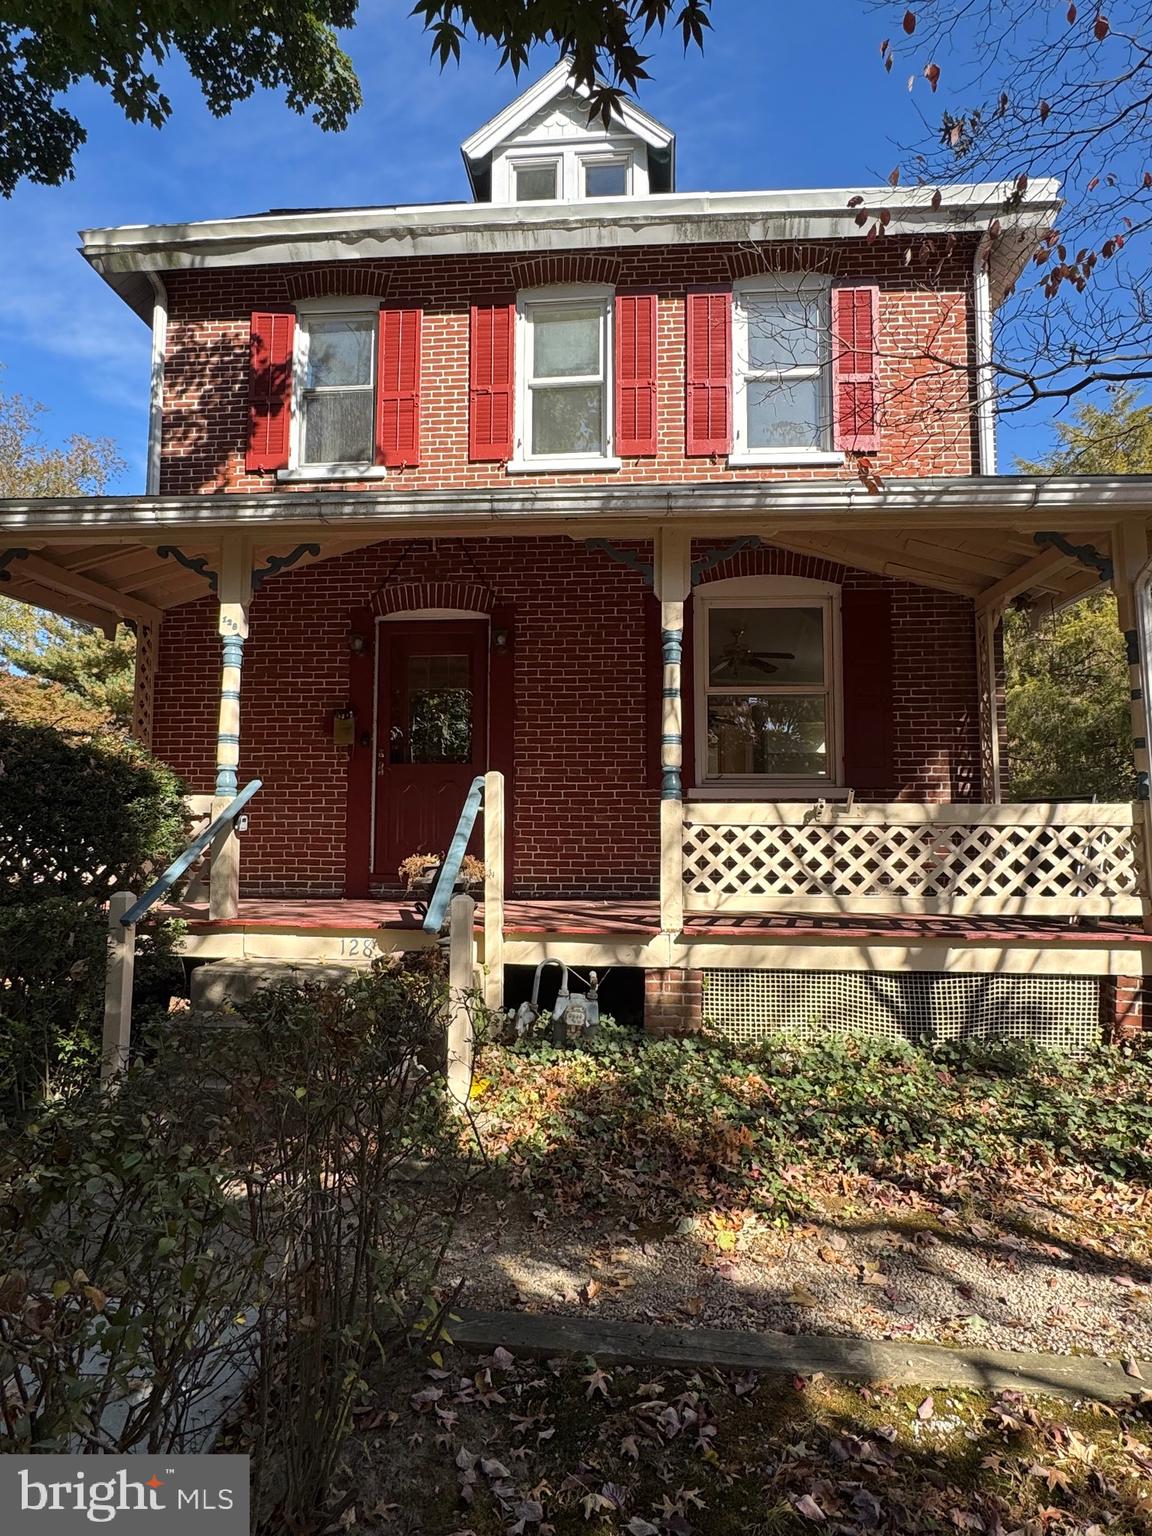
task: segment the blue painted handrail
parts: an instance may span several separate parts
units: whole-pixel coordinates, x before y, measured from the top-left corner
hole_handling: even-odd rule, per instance
[[[448,907],[483,799],[484,777],[480,774],[472,782],[448,850],[440,867],[422,926],[425,932],[438,935],[447,917]]]
[[[121,922],[126,926],[135,924],[169,891],[176,882],[206,850],[225,827],[229,825],[262,787],[262,781],[254,779],[243,788],[230,803],[188,846],[168,867],[142,897],[123,915]]]

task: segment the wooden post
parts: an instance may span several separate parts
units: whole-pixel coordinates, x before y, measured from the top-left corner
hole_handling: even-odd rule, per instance
[[[484,796],[484,852],[485,874],[484,899],[484,953],[485,975],[484,998],[487,1008],[496,1009],[503,1007],[504,985],[504,775],[498,771],[490,771],[485,775]]]
[[[663,667],[661,755],[660,860],[660,896],[661,930],[676,934],[683,928],[683,735],[682,678],[684,605],[691,588],[690,534],[678,528],[658,530],[654,543],[654,588],[661,605],[661,636]]]
[[[449,987],[447,1029],[447,1082],[450,1096],[460,1108],[467,1104],[471,1089],[474,1053],[474,1031],[472,1013],[472,996],[475,978],[475,901],[467,894],[458,894],[451,900],[449,922]]]
[[[122,921],[124,914],[134,905],[136,898],[132,891],[113,893],[108,903],[108,948],[100,1078],[105,1088],[127,1067],[129,1057],[135,948],[135,925],[126,926]]]
[[[240,740],[241,674],[244,644],[248,634],[248,607],[251,591],[252,552],[247,539],[233,538],[225,540],[221,550],[219,580],[219,632],[222,643],[222,665],[218,724],[216,780],[212,807],[213,818],[221,814],[237,793]],[[233,824],[214,843],[210,858],[209,916],[213,919],[233,919],[238,913],[240,867],[239,836]]]
[[[979,697],[979,726],[981,761],[981,801],[986,804],[999,804],[1002,800],[1002,771],[1000,753],[1000,721],[997,661],[997,636],[1002,619],[1003,609],[999,604],[977,609],[975,619],[977,666]]]
[[[1137,781],[1137,800],[1134,806],[1134,833],[1140,840],[1141,864],[1141,894],[1145,931],[1152,931],[1152,806],[1149,784],[1150,756],[1149,748],[1150,720],[1149,678],[1152,673],[1152,659],[1147,654],[1150,626],[1147,613],[1140,612],[1144,596],[1140,579],[1149,560],[1149,538],[1144,519],[1128,519],[1114,528],[1112,534],[1112,551],[1119,624],[1125,640],[1129,673],[1133,755]]]

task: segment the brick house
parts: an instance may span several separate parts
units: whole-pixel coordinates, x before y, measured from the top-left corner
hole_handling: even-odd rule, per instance
[[[86,231],[83,254],[154,336],[147,494],[0,505],[0,565],[8,594],[105,626],[125,619],[138,633],[136,733],[185,777],[203,813],[258,777],[247,826],[216,844],[208,904],[191,903],[186,951],[192,959],[333,960],[430,942],[397,891],[404,857],[447,847],[473,779],[485,775],[486,813],[472,843],[488,865],[480,941],[489,1001],[502,998],[505,969],[549,959],[643,970],[649,1028],[695,1027],[703,1013],[736,1031],[843,1016],[869,1028],[1012,1028],[1081,1040],[1117,1009],[1138,1014],[1146,960],[1145,807],[1004,804],[998,625],[1009,602],[1066,603],[1114,576],[1132,659],[1138,767],[1146,770],[1143,632],[1148,493],[1140,481],[997,477],[987,369],[992,313],[1049,228],[1058,189],[1040,182],[1009,202],[999,187],[705,193],[677,189],[673,132],[629,103],[609,127],[594,123],[562,63],[463,145],[469,203],[281,211],[228,220]]]

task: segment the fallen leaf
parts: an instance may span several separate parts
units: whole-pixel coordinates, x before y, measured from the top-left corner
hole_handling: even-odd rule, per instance
[[[811,1495],[805,1494],[793,1501],[797,1512],[806,1519],[813,1522],[824,1522],[827,1518],[823,1510]]]
[[[590,1399],[598,1393],[607,1399],[608,1393],[607,1383],[610,1379],[609,1374],[596,1366],[590,1374],[583,1379],[587,1384],[586,1397]]]

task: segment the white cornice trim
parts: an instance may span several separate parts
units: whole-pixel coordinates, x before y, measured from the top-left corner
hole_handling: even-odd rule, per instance
[[[83,254],[103,272],[420,255],[435,251],[465,251],[538,250],[544,241],[556,246],[640,244],[687,240],[720,243],[743,239],[806,239],[853,233],[856,210],[848,204],[859,195],[869,207],[890,210],[889,237],[904,230],[946,232],[979,229],[981,220],[997,214],[1006,228],[1037,227],[1060,206],[1058,181],[1049,178],[1032,183],[1026,200],[1009,216],[1003,210],[1009,184],[983,183],[952,187],[938,208],[932,208],[933,189],[849,188],[810,190],[677,193],[583,204],[448,204],[282,213],[181,224],[125,226],[82,230]]]

